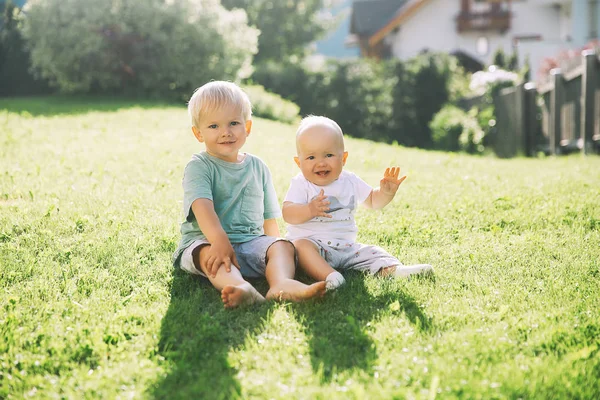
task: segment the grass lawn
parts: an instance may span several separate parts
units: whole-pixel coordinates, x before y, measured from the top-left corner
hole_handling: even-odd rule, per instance
[[[418,150],[348,138],[348,168],[376,187],[386,166],[400,165],[408,176],[394,201],[382,211],[358,210],[359,240],[383,246],[406,263],[432,263],[436,269],[435,279],[385,280],[350,274],[347,285],[326,299],[299,304],[272,303],[225,312],[217,291],[203,280],[172,269],[170,258],[179,240],[183,168],[192,153],[203,149],[192,136],[185,108],[87,99],[41,98],[0,101],[0,398],[183,398],[354,399],[405,398],[598,398],[600,391],[600,156],[508,160]],[[261,157],[271,168],[280,200],[297,168],[294,162],[294,126],[258,119],[244,149]],[[263,280],[255,283],[264,294],[267,288]]]

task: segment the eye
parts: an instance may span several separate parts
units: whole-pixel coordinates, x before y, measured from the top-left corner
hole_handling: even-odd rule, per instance
[[[308,155],[307,160],[313,160],[316,158],[313,156],[309,156]]]
[[[236,121],[232,121],[230,125],[235,126],[240,125],[240,122]]]
[[[216,124],[212,124],[207,127],[210,129],[216,129],[217,127],[217,125]]]
[[[329,153],[325,156],[328,158],[334,157],[334,154]]]

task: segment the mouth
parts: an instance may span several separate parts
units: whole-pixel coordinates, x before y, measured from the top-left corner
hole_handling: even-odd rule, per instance
[[[226,141],[225,142],[221,142],[218,144],[224,145],[228,145],[233,144],[237,141]]]
[[[314,173],[316,174],[316,175],[320,177],[325,177],[331,172],[329,171],[319,171]]]

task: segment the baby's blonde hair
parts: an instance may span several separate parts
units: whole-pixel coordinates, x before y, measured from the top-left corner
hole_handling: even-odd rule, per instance
[[[308,115],[302,119],[300,123],[296,132],[296,144],[298,148],[298,140],[301,134],[308,129],[317,126],[322,126],[330,128],[338,134],[342,150],[344,150],[343,132],[340,126],[333,120],[329,118],[324,116]]]
[[[202,115],[225,106],[239,107],[242,113],[244,120],[247,121],[251,118],[251,103],[247,95],[239,86],[232,82],[222,81],[212,81],[196,89],[188,103],[188,112],[191,118],[193,127],[200,128],[199,120]]]

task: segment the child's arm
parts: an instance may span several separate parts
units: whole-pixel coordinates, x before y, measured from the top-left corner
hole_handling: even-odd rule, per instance
[[[275,237],[280,237],[280,233],[278,225],[276,219],[267,219],[266,221],[265,219],[263,226],[265,235]]]
[[[391,202],[395,195],[400,185],[407,177],[403,176],[398,179],[400,172],[400,167],[393,167],[391,168],[386,168],[383,179],[380,182],[380,187],[373,190],[370,196],[363,203],[366,207],[376,209],[381,209]]]
[[[239,265],[235,253],[227,235],[221,225],[218,217],[214,210],[214,206],[211,200],[203,198],[198,198],[192,204],[192,210],[202,232],[210,243],[210,247],[205,267],[209,275],[215,277],[219,268],[224,265],[227,271],[231,272],[231,263],[239,269]]]
[[[322,188],[321,191],[317,197],[307,204],[300,204],[287,201],[283,203],[282,211],[285,222],[292,224],[300,224],[308,221],[318,216],[322,217],[331,218],[331,215],[324,212],[329,209],[330,202],[326,200],[326,196],[324,196],[324,191]]]

